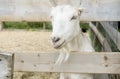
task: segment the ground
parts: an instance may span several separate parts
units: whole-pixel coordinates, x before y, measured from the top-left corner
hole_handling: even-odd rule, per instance
[[[37,51],[41,52],[45,51],[43,52],[47,51],[45,52],[52,51],[58,51],[53,48],[52,47],[50,44],[50,36],[51,32],[49,31],[29,31],[17,30],[13,31],[12,29],[12,31],[4,30],[5,31],[1,31],[0,34],[0,51],[5,51],[12,52],[16,53],[14,52],[24,52]],[[58,79],[59,77],[59,73],[45,73],[31,72],[27,73],[29,72],[14,72],[14,79]]]

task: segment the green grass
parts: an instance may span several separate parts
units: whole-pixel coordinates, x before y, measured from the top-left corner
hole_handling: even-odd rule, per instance
[[[80,27],[88,30],[89,28],[89,27],[88,23],[80,23]]]
[[[33,30],[42,30],[43,28],[43,24],[45,23],[46,28],[44,29],[49,30],[53,29],[52,28],[51,23],[47,22],[4,22],[3,25],[4,23],[4,28],[7,29],[20,29]]]

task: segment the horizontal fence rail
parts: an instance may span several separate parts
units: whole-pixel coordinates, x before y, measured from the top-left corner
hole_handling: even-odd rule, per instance
[[[14,62],[14,71],[25,71],[46,72],[69,72],[86,73],[108,73],[112,74],[113,73],[115,74],[120,73],[120,53],[116,52],[111,53],[107,52],[108,53],[104,52],[100,53],[93,52],[95,53],[85,53],[75,52],[77,53],[73,52],[75,53],[70,53],[70,56],[67,62],[63,63],[59,66],[57,66],[55,65],[55,61],[57,60],[59,53],[15,53]]]
[[[120,21],[120,8],[119,10],[120,4],[120,0],[54,0],[56,1],[52,0],[0,0],[0,21],[50,21],[49,17],[51,9],[51,7],[53,7],[56,3],[56,5],[69,4],[74,6],[78,8],[81,7],[83,8],[83,11],[80,18],[81,21]]]

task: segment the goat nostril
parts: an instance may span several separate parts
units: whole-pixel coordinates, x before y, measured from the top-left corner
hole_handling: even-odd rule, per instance
[[[57,42],[61,39],[58,37],[53,37],[52,40],[52,42],[56,43]]]

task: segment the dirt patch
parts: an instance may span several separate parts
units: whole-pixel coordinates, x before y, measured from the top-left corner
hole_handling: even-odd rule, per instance
[[[58,51],[56,50],[55,49],[51,47],[50,42],[50,36],[51,32],[47,31],[1,31],[0,34],[0,51],[16,52],[27,52],[31,51],[29,52],[36,51],[43,52],[54,51]],[[59,79],[59,73],[46,73],[30,72],[14,72],[14,79]]]
[[[17,52],[28,51],[42,51],[40,52],[45,51],[51,51],[55,50],[56,51],[55,49],[51,47],[50,42],[50,36],[51,32],[45,31],[47,32],[42,31],[38,32],[40,31],[3,31],[1,32],[0,33],[0,50],[5,51],[13,51]]]
[[[14,72],[14,79],[59,79],[59,73],[42,73],[38,72],[40,73],[36,72]]]

